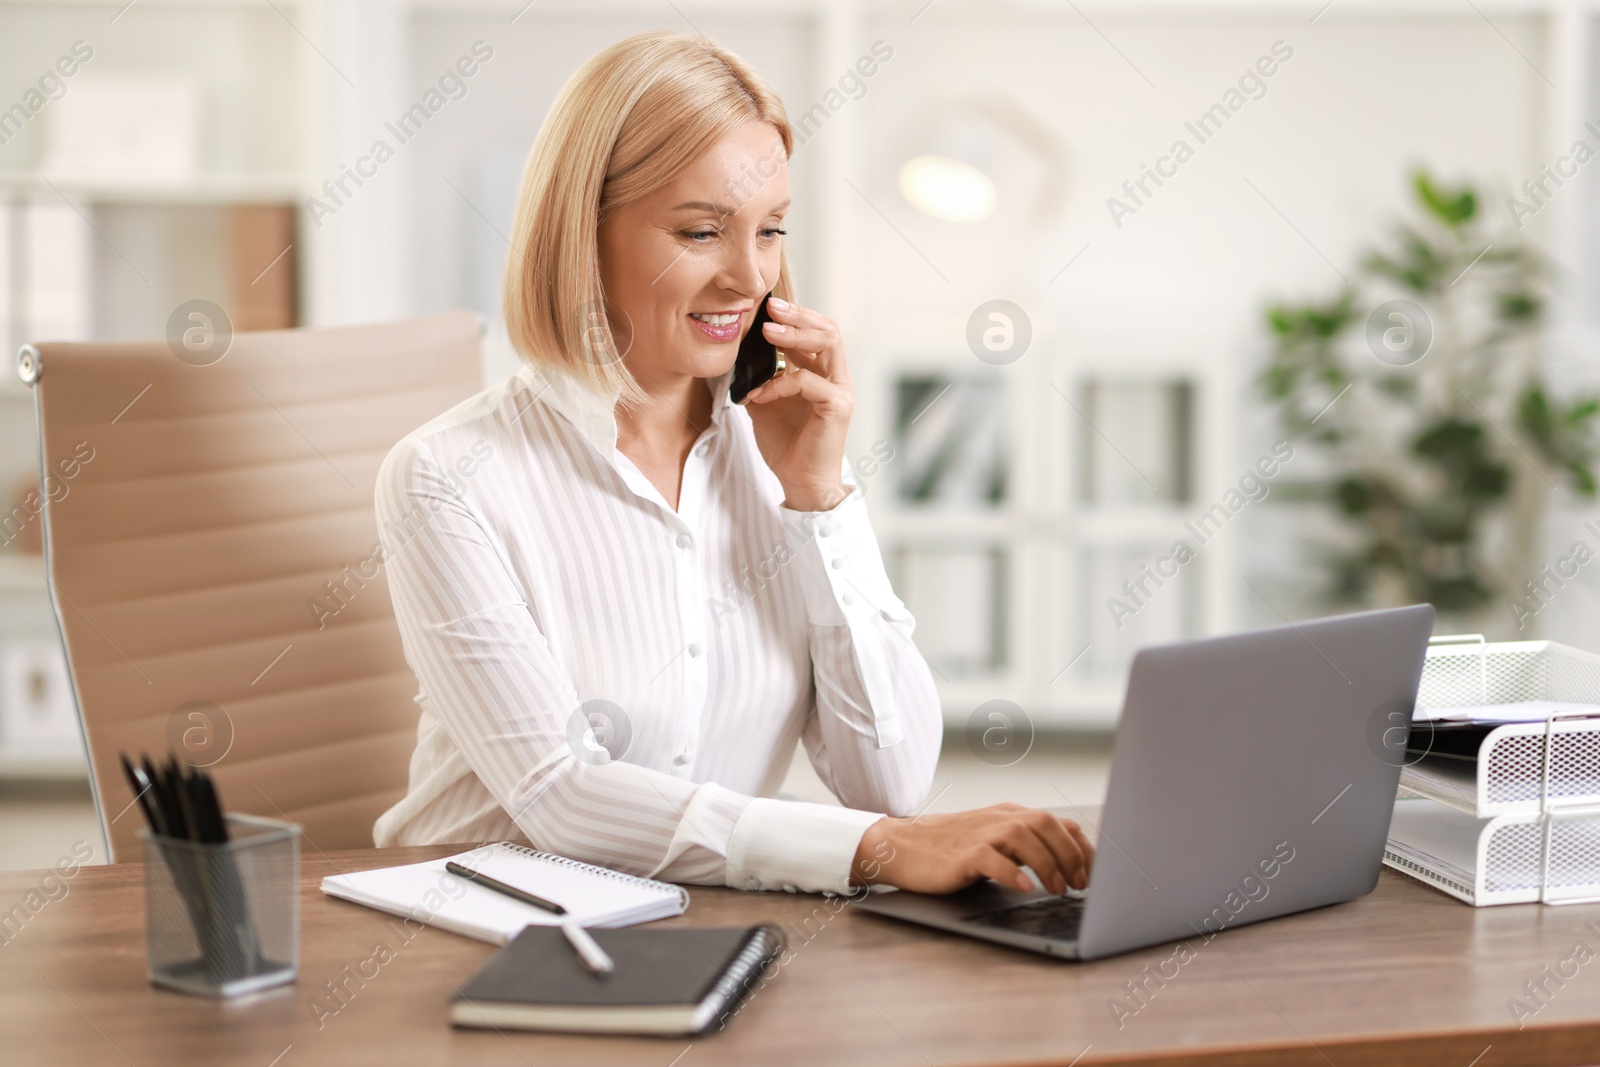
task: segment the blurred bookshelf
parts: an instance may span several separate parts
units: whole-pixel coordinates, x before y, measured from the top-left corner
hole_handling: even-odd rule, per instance
[[[914,347],[890,346],[873,354],[874,379],[864,392],[878,401],[856,408],[864,439],[888,441],[893,455],[879,477],[857,462],[895,589],[917,621],[914,639],[935,674],[948,725],[959,727],[977,707],[998,698],[1020,706],[1036,728],[1097,729],[1114,725],[1131,654],[1141,644],[1187,638],[1230,626],[1234,616],[1228,580],[1235,558],[1222,542],[1198,545],[1193,559],[1151,578],[1178,539],[1198,540],[1183,526],[1231,476],[1215,468],[1230,454],[1235,384],[1224,337],[1157,338],[1080,336],[1054,331],[1011,367],[984,368],[963,348],[931,356]],[[1126,615],[1108,610],[1118,598],[1135,609]],[[1123,582],[1145,583],[1135,603]]]
[[[305,165],[314,154],[319,126],[306,120],[313,91],[296,21],[314,15],[314,3],[146,1],[130,12],[124,2],[0,3],[0,100],[19,105],[0,116],[0,338],[7,366],[0,384],[0,778],[83,777],[85,770],[74,702],[45,579],[37,501],[39,463],[32,391],[15,376],[15,353],[26,342],[156,340],[168,335],[168,317],[181,303],[204,298],[224,309],[236,330],[288,327],[300,324],[307,265],[299,236]]]

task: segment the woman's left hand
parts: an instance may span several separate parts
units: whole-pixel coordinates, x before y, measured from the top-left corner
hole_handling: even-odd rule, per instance
[[[769,323],[763,325],[765,335],[788,362],[788,370],[750,393],[748,403],[758,447],[785,490],[785,506],[797,511],[830,511],[848,493],[841,479],[847,429],[853,409],[853,389],[839,328],[834,320],[811,309],[774,298],[768,300]]]

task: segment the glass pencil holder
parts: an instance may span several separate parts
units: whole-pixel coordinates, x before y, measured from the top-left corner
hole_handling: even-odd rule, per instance
[[[228,814],[229,842],[208,844],[166,837],[141,829],[145,858],[148,978],[154,985],[204,996],[228,998],[295,981],[298,961],[299,828],[292,823]]]

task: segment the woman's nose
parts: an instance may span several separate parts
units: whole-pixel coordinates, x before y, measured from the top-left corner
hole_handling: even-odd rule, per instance
[[[755,297],[765,294],[770,287],[766,280],[764,266],[765,253],[752,242],[746,245],[741,245],[732,253],[724,268],[724,283],[726,288],[746,296]]]

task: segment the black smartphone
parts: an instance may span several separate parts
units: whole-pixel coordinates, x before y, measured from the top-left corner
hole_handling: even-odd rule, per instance
[[[752,324],[741,340],[729,388],[729,399],[736,404],[744,404],[750,391],[772,379],[777,373],[779,359],[776,348],[767,338],[762,327],[771,320],[766,307],[770,293],[759,303]]]

